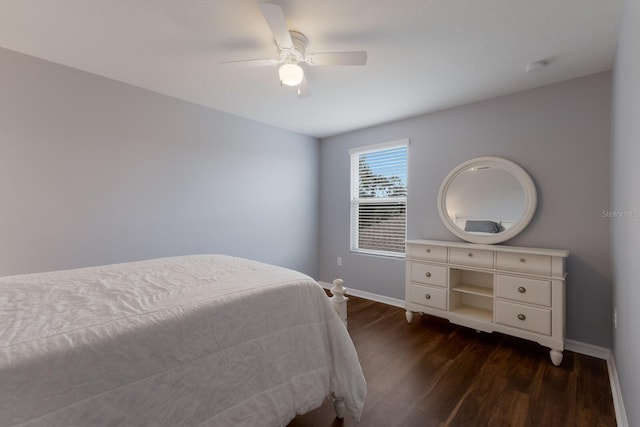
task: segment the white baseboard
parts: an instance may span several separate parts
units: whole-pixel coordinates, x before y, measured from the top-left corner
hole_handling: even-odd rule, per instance
[[[365,299],[397,307],[404,308],[405,306],[405,301],[403,300],[367,292],[354,289],[345,286],[346,290],[346,296],[351,295]],[[324,288],[330,290],[333,285],[329,283],[325,282],[319,282]]]
[[[624,405],[618,377],[613,354],[610,352],[610,356],[607,360],[607,365],[609,376],[613,400],[615,414],[618,427],[627,427],[629,426]]]
[[[589,344],[573,340],[565,340],[565,349],[571,351],[605,360],[607,365],[616,418],[618,427],[628,427],[628,422],[624,406],[613,355],[610,349]],[[358,290],[347,287],[347,296],[351,295],[401,308],[405,307],[405,301],[398,299]],[[330,289],[333,285],[326,282],[318,282],[326,289]]]
[[[611,350],[606,348],[593,345],[581,342],[568,339],[565,339],[565,349],[577,353],[594,357],[605,360],[608,360],[611,356]]]

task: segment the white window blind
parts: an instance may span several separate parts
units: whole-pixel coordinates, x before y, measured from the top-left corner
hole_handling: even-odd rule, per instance
[[[350,151],[351,159],[351,251],[396,256],[403,256],[405,252],[406,225],[407,177],[408,139],[389,143],[359,148]]]

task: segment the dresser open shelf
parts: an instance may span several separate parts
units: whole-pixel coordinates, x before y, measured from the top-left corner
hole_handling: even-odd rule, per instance
[[[464,283],[452,287],[450,291],[455,292],[463,293],[492,298],[493,297],[493,293],[492,289],[490,289],[480,286],[469,284]]]
[[[564,347],[565,321],[565,261],[568,256],[568,251],[545,249],[421,240],[408,240],[406,244],[406,321],[411,322],[415,311],[449,319],[453,323],[473,328],[479,331],[491,332],[495,331],[535,341],[550,348],[551,361],[556,365],[561,364]]]

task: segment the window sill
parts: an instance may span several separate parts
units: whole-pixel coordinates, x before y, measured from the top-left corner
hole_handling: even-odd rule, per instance
[[[394,253],[381,251],[369,250],[351,249],[349,253],[368,256],[372,256],[385,258],[396,259],[403,259],[406,257],[405,253]]]

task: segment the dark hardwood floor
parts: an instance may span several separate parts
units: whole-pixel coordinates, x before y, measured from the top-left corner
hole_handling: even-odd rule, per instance
[[[563,363],[558,368],[551,363],[547,349],[535,343],[496,333],[479,333],[432,316],[414,316],[413,324],[407,324],[402,309],[350,296],[348,309],[349,331],[356,347],[368,385],[368,395],[360,426],[403,427],[483,426],[576,426],[595,427],[616,425],[607,368],[604,360],[565,351]],[[336,419],[331,402],[327,401],[320,408],[294,419],[288,427],[356,426],[350,414],[342,421]]]

